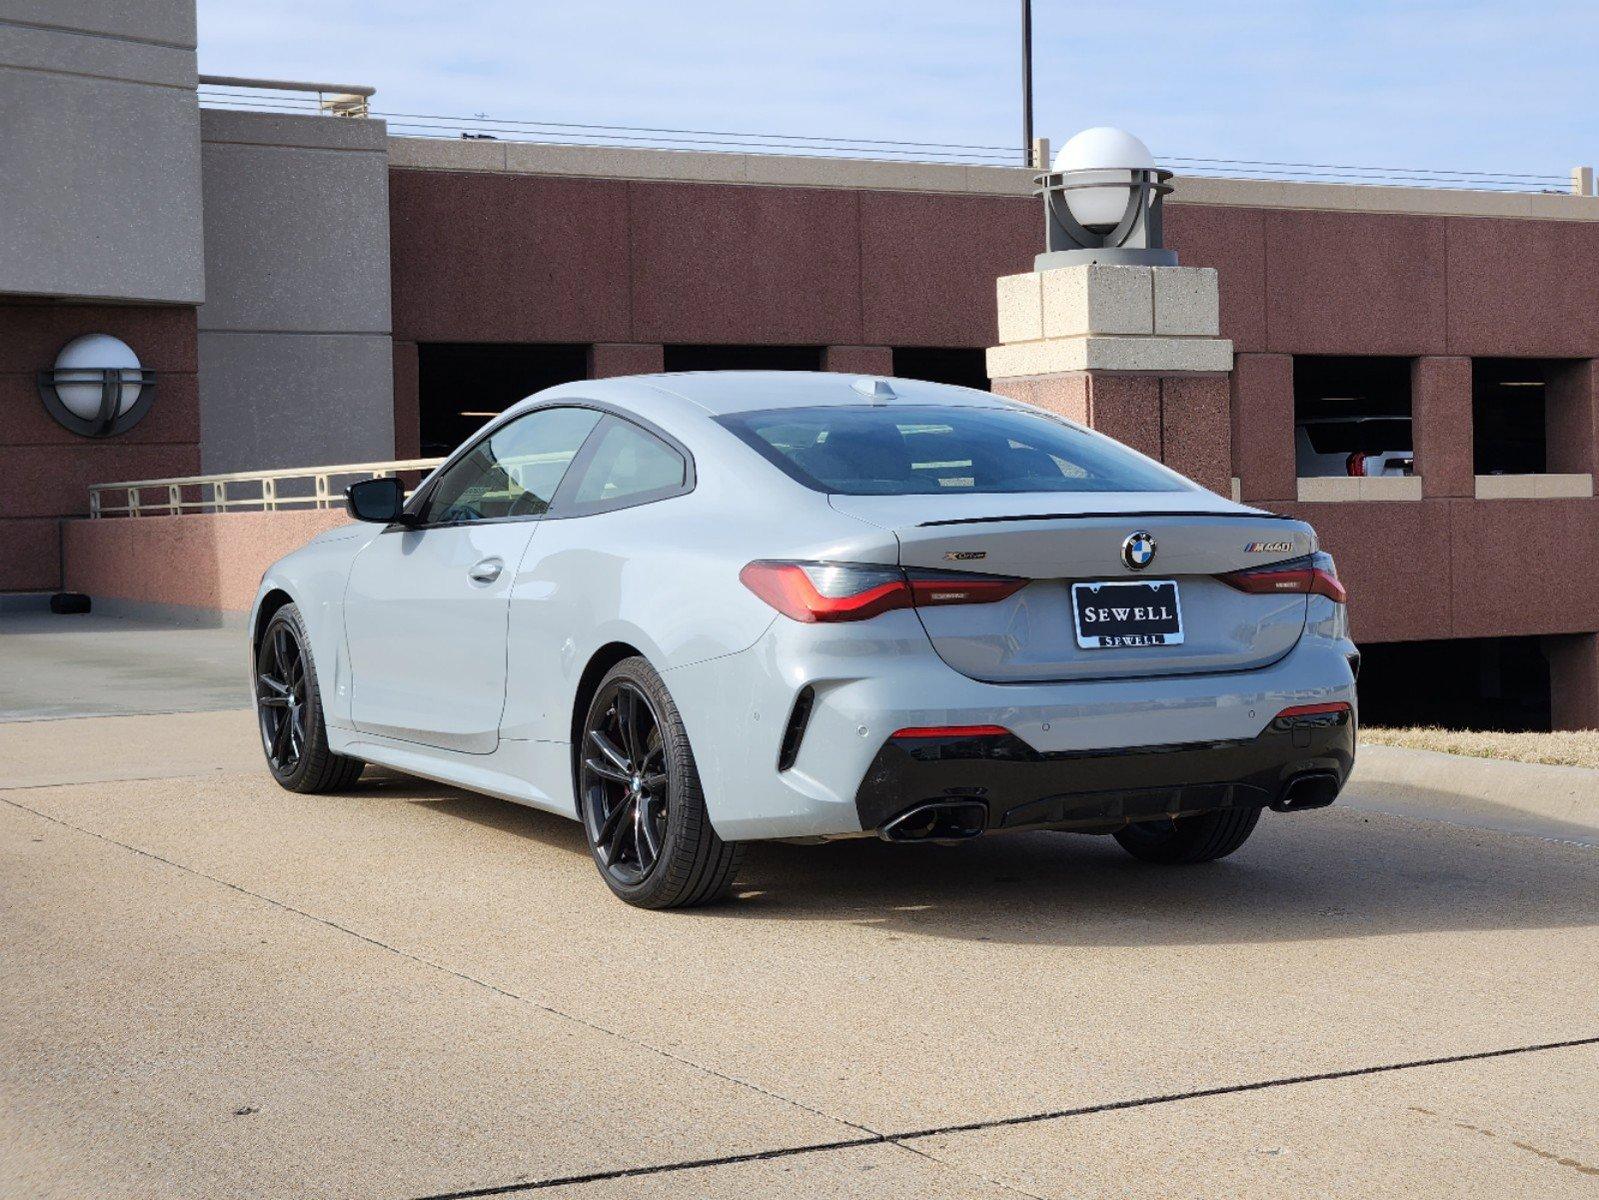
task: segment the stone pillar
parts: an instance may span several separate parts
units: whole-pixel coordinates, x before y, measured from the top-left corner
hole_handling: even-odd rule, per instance
[[[393,365],[393,413],[395,458],[402,460],[420,457],[419,358],[417,343],[396,341],[392,343]]]
[[[1197,373],[1189,375],[1166,375],[1161,378],[1161,461],[1218,494],[1230,496],[1233,458],[1230,416],[1230,381],[1228,375],[1220,373]]]
[[[1417,472],[1422,478],[1423,497],[1471,497],[1475,495],[1472,371],[1469,357],[1423,357],[1413,360],[1411,375],[1413,447]]]
[[[1231,425],[1235,472],[1240,480],[1240,496],[1245,502],[1293,500],[1297,498],[1293,369],[1292,357],[1285,354],[1246,354],[1238,354],[1231,379]]]
[[[823,371],[875,376],[891,376],[893,372],[893,353],[891,348],[875,346],[827,346],[824,352]]]
[[[1233,367],[1232,343],[1219,337],[1219,300],[1216,271],[1206,268],[1082,264],[998,279],[999,345],[988,350],[987,366],[995,391],[1078,420],[1160,460],[1224,495],[1230,492],[1231,457],[1227,373]]]
[[[626,375],[659,373],[664,370],[664,347],[658,344],[597,343],[590,346],[588,358],[588,378],[597,379]]]
[[[1545,391],[1546,451],[1546,470],[1551,473],[1593,474],[1596,468],[1596,441],[1599,437],[1599,360],[1585,359],[1572,363],[1551,367],[1548,371]]]
[[[1582,730],[1599,728],[1599,635],[1588,633],[1544,638],[1543,644],[1550,671],[1552,729],[1557,730]]]

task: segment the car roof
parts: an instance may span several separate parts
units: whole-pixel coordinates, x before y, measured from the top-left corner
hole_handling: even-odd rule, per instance
[[[872,404],[983,407],[1018,407],[1014,402],[988,392],[956,386],[893,377],[827,372],[730,370],[654,374],[581,381],[540,392],[537,399],[546,400],[569,394],[611,401],[648,415],[648,410],[685,404],[713,416],[780,408],[836,406],[862,406]],[[881,398],[872,394],[877,385],[886,385],[891,394]]]

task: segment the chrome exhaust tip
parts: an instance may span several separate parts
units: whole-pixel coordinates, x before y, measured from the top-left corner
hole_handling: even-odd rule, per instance
[[[1269,807],[1276,812],[1289,812],[1313,809],[1327,806],[1333,803],[1339,793],[1339,781],[1337,775],[1331,772],[1308,772],[1293,777],[1276,800]]]
[[[885,822],[878,830],[878,837],[890,842],[955,842],[977,837],[986,830],[988,813],[986,804],[978,800],[939,800],[921,804]]]

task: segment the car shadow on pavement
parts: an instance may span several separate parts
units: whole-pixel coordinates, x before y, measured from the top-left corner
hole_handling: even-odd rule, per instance
[[[819,844],[752,843],[729,902],[673,916],[677,919],[795,921],[857,924],[924,936],[1004,943],[1055,945],[1211,944],[1372,937],[1414,932],[1572,927],[1599,925],[1599,853],[1541,838],[1336,808],[1309,813],[1265,815],[1252,839],[1228,860],[1192,867],[1154,867],[1133,860],[1109,837],[1040,832],[987,837],[956,845],[893,845],[870,838]],[[589,857],[577,822],[524,807],[395,777],[393,795],[554,850]],[[614,904],[596,875],[593,903]]]
[[[954,846],[898,846],[864,840],[819,847],[758,846],[747,857],[736,904],[715,911],[728,917],[806,920],[852,920],[928,935],[1004,942],[1070,945],[1202,944],[1383,936],[1413,932],[1599,925],[1599,855],[1537,839],[1347,811],[1266,817],[1250,842],[1228,859],[1194,867],[1153,867],[1129,858],[1111,838],[1038,832]]]
[[[552,848],[588,857],[589,853],[582,828],[576,821],[516,803],[397,775],[390,780],[373,780],[369,769],[358,787],[364,789],[375,782],[391,797],[518,837],[533,840]]]

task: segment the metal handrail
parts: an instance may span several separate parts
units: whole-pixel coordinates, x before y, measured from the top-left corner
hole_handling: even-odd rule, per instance
[[[202,74],[198,76],[198,83],[203,86],[228,87],[277,91],[294,91],[316,93],[320,109],[338,116],[363,117],[369,116],[369,101],[376,89],[372,86],[266,79]]]
[[[330,486],[330,479],[345,477],[380,478],[407,472],[428,472],[443,463],[443,458],[415,459],[225,473],[94,484],[89,487],[90,517],[178,515],[188,512],[271,511],[294,508],[337,508],[341,496]],[[286,495],[281,484],[309,482],[310,491],[297,494],[291,489]],[[160,488],[163,498],[147,502],[142,492]],[[237,487],[258,489],[253,495],[237,495]],[[187,495],[185,491],[198,491],[198,495]],[[117,504],[114,493],[122,493]]]

